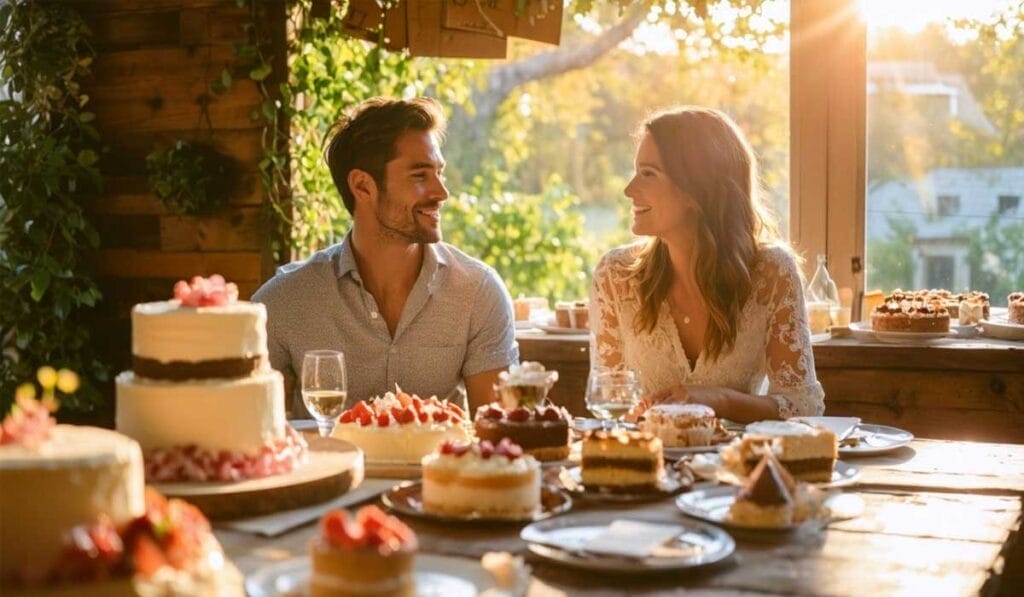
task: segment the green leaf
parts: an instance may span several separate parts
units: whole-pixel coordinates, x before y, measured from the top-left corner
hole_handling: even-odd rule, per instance
[[[79,152],[77,158],[77,162],[81,165],[86,167],[91,166],[98,161],[98,156],[95,151],[86,149]]]
[[[221,75],[221,83],[226,89],[231,87],[232,83],[232,77],[230,72],[228,68],[223,68]]]
[[[91,112],[81,112],[79,115],[79,121],[83,123],[91,122],[95,120],[95,114]]]
[[[268,63],[263,63],[249,72],[249,78],[255,81],[262,81],[270,75],[272,71],[272,67]]]
[[[51,277],[48,270],[38,270],[33,273],[31,280],[31,298],[36,302],[40,302],[50,284]]]

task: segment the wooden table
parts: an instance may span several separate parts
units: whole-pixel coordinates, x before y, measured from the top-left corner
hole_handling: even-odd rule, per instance
[[[675,594],[685,590],[717,594],[744,592],[771,593],[887,595],[900,594],[954,595],[977,594],[1019,595],[1024,589],[1022,549],[1016,545],[1021,530],[1024,489],[1024,446],[945,441],[915,440],[911,446],[885,456],[850,460],[862,468],[861,485],[846,489],[863,495],[867,511],[859,518],[835,524],[823,532],[806,529],[794,535],[771,538],[736,535],[737,551],[728,561],[696,573],[638,577],[620,577],[580,572],[529,558],[534,574],[529,595],[592,594],[598,595]],[[422,552],[477,558],[487,551],[502,550],[525,554],[525,545],[518,537],[519,527],[497,526],[483,527],[442,524],[406,519],[416,529]],[[274,561],[302,555],[317,527],[311,524],[272,541],[236,532],[217,531],[229,555],[245,574]],[[678,521],[681,515],[669,500],[624,511],[608,510],[609,521],[626,513],[653,520]]]
[[[857,416],[868,422],[895,426],[906,429],[921,437],[978,441],[1024,443],[1024,343],[979,338],[912,347],[842,338],[827,340],[813,345],[817,375],[826,392],[826,413],[830,415]],[[560,379],[551,393],[552,398],[577,415],[588,415],[583,400],[589,366],[589,337],[554,335],[524,331],[517,334],[522,360],[536,360],[560,372]]]

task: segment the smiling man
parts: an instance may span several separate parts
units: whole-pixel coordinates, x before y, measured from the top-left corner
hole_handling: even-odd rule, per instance
[[[463,382],[472,408],[488,402],[498,373],[518,361],[511,299],[495,270],[442,241],[440,214],[449,194],[442,177],[445,164],[439,145],[446,123],[439,103],[429,98],[402,100],[375,98],[360,105],[330,130],[325,156],[335,184],[354,222],[341,243],[316,253],[307,260],[283,266],[252,298],[267,305],[270,364],[284,374],[293,415],[304,414],[299,391],[303,356],[307,350],[330,349],[343,351],[346,359],[349,404],[393,389],[397,382],[407,392],[445,397]]]

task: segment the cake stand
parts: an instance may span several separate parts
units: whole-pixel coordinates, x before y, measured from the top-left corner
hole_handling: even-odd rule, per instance
[[[360,484],[365,476],[363,452],[352,444],[338,439],[321,437],[314,433],[302,433],[309,445],[308,462],[291,473],[235,482],[178,482],[151,484],[165,496],[184,499],[197,507],[211,520],[225,520],[260,515],[308,506],[328,501],[346,493]]]

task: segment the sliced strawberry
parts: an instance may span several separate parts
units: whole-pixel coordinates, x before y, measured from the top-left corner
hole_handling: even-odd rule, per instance
[[[360,401],[350,410],[354,411],[356,417],[360,418],[364,415],[373,415],[373,411],[365,401]]]
[[[134,571],[144,576],[149,576],[168,564],[167,560],[159,546],[152,536],[143,534],[137,537],[132,547],[131,554]]]
[[[377,416],[376,421],[377,425],[381,427],[385,427],[389,426],[391,421],[389,414],[390,413],[384,412]]]
[[[494,405],[483,407],[480,415],[484,418],[495,420],[502,420],[505,416],[505,412],[500,408]]]
[[[399,417],[405,408],[403,407],[392,407],[389,411],[393,419],[397,421]]]
[[[356,416],[354,410],[350,409],[343,412],[339,418],[339,423],[351,423],[355,420]]]
[[[543,409],[543,412],[538,408],[538,416],[541,420],[548,421],[559,421],[563,419],[563,415],[560,408],[551,406]]]
[[[433,413],[432,417],[434,422],[441,423],[447,422],[449,420],[450,416],[448,412],[442,410],[438,410]]]
[[[422,423],[428,423],[429,419],[429,414],[423,411],[420,411],[417,413],[417,417],[421,424]]]
[[[406,408],[401,410],[399,414],[395,417],[397,422],[401,424],[407,424],[415,422],[417,417],[416,413],[410,408]]]
[[[422,399],[417,396],[412,396],[412,405],[415,411],[418,413],[422,412],[422,409],[425,403]]]
[[[479,446],[481,458],[485,459],[489,459],[494,453],[495,449],[493,444],[489,440],[485,440],[480,442]]]
[[[373,417],[372,413],[359,414],[357,419],[361,427],[362,426],[370,426],[373,422]]]

